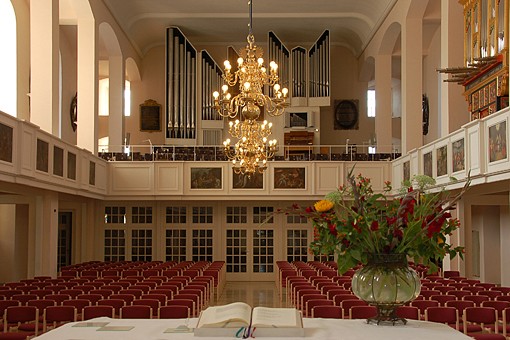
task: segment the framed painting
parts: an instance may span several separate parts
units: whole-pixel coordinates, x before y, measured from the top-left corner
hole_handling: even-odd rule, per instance
[[[36,156],[36,169],[40,171],[47,172],[49,168],[48,164],[49,150],[49,143],[40,139],[37,139]]]
[[[474,111],[479,109],[479,98],[478,91],[477,91],[472,94],[472,110]]]
[[[443,176],[447,174],[447,145],[440,147],[436,150],[437,176]]]
[[[13,159],[13,128],[9,126],[0,123],[0,160],[7,162],[12,163]]]
[[[149,132],[154,131],[161,131],[161,105],[155,101],[150,99],[144,102],[144,103],[140,105],[140,131],[145,131]]]
[[[429,152],[423,155],[423,167],[424,175],[431,177],[432,177],[432,152]]]
[[[489,84],[489,102],[491,103],[495,102],[497,98],[496,95],[496,81],[494,81]]]
[[[489,127],[489,162],[493,162],[508,158],[507,157],[507,126],[506,120],[497,123]]]
[[[403,180],[406,181],[410,181],[410,163],[411,162],[407,161],[403,163]]]
[[[263,189],[264,185],[263,181],[264,177],[263,173],[256,172],[250,176],[243,174],[236,174],[232,169],[232,180],[233,178],[232,185],[233,189]]]
[[[290,168],[274,168],[274,189],[306,189],[306,173],[305,168],[297,168],[294,167]]]
[[[222,189],[222,168],[218,167],[219,168],[191,168],[191,189]]]
[[[465,170],[465,159],[464,142],[464,138],[462,138],[452,143],[452,171],[455,172],[461,171]]]

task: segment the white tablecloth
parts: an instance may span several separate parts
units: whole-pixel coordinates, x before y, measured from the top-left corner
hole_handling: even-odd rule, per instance
[[[385,339],[394,340],[466,340],[470,338],[446,325],[421,321],[409,320],[407,325],[380,325],[366,324],[366,320],[354,320],[320,319],[303,319],[305,330],[305,338],[321,339],[348,340]],[[180,319],[160,319],[146,320],[98,318],[88,321],[101,322],[109,322],[108,326],[135,326],[130,331],[98,331],[98,327],[71,327],[76,323],[70,323],[35,338],[39,340],[99,340],[103,339],[112,340],[157,340],[170,339],[174,340],[207,339],[221,339],[217,337],[194,337],[192,333],[164,333],[167,329],[176,327],[184,324],[186,320]],[[189,327],[195,327],[197,319],[189,319]],[[266,337],[263,339],[278,339]]]

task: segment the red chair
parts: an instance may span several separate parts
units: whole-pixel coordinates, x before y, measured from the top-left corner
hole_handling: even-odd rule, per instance
[[[322,306],[317,306],[312,309],[312,318],[327,318],[342,319],[343,317],[343,311],[341,307],[337,306],[332,306],[324,305]]]
[[[195,304],[193,300],[185,299],[174,299],[167,301],[167,306],[175,305],[179,305],[188,307],[190,311],[190,316],[193,317],[194,317],[195,308]]]
[[[481,303],[485,301],[489,301],[491,299],[487,296],[483,295],[468,295],[463,297],[463,300],[468,301],[472,301],[474,302],[476,306],[481,306]]]
[[[55,301],[56,305],[62,305],[62,302],[71,299],[71,296],[66,294],[55,294],[51,295],[47,295],[43,298],[46,300],[50,300]]]
[[[502,296],[502,293],[498,291],[490,290],[485,290],[485,291],[478,293],[478,295],[482,295],[487,296],[491,299],[489,300],[495,300],[500,296]]]
[[[99,294],[81,294],[76,297],[78,299],[85,299],[90,301],[92,306],[97,304],[97,300],[98,301],[104,298]]]
[[[120,314],[120,318],[123,319],[151,319],[152,313],[152,309],[150,306],[146,305],[134,305],[130,306],[126,306],[122,308],[121,309]]]
[[[341,306],[342,301],[347,300],[359,299],[353,294],[339,294],[333,296],[333,300],[336,306]]]
[[[200,309],[199,300],[199,296],[192,294],[183,294],[179,293],[174,296],[174,299],[183,299],[192,300],[194,303],[194,309],[192,313],[195,316],[199,315]],[[167,304],[168,306],[168,301]]]
[[[440,295],[441,293],[440,291],[436,290],[421,290],[420,293],[421,296],[424,296],[425,300],[429,300],[431,295]]]
[[[364,301],[358,299],[355,299],[351,300],[345,300],[341,302],[340,306],[342,309],[344,313],[343,318],[348,318],[349,315],[350,317],[350,309],[355,306],[367,306],[367,303]]]
[[[80,290],[81,289],[77,289],[71,288],[73,289],[65,289],[61,290],[60,294],[65,294],[69,295],[73,299],[77,298],[78,295],[83,294],[84,294],[84,291]]]
[[[503,336],[507,337],[510,332],[509,327],[510,329],[510,308],[505,308],[502,313],[503,317],[502,324],[503,332]]]
[[[107,317],[114,318],[115,312],[114,308],[111,306],[106,306],[102,305],[100,306],[94,305],[96,306],[87,306],[83,307],[82,320],[87,320],[99,317]]]
[[[306,316],[304,317],[308,317],[311,315],[311,311],[307,306],[308,301],[313,300],[327,300],[327,296],[320,294],[308,294],[303,296],[302,295],[301,303],[303,314]]]
[[[461,330],[462,332],[463,327],[462,316],[464,312],[465,308],[471,307],[475,307],[475,303],[471,301],[457,300],[455,301],[448,301],[446,304],[447,307],[453,307],[457,309],[459,318],[459,330]],[[468,326],[467,324],[468,330],[468,332],[480,332],[482,328],[478,325],[473,324],[469,324]]]
[[[509,295],[510,293],[510,287],[498,286],[500,287],[496,287],[489,289],[491,290],[495,290],[499,291],[503,293],[502,295]]]
[[[453,295],[432,295],[431,297],[430,295],[430,300],[438,301],[441,307],[446,305],[446,302],[451,301],[457,300],[457,297]]]
[[[43,330],[45,333],[48,329],[48,326],[55,328],[59,326],[68,322],[77,322],[77,313],[76,309],[72,306],[50,306],[45,309],[43,316]]]
[[[33,306],[11,306],[6,308],[4,316],[4,332],[0,334],[0,339],[25,339],[30,336],[37,336],[41,328],[39,326],[39,310]]]
[[[134,298],[140,298],[144,292],[142,290],[138,289],[124,289],[118,292],[121,294],[130,294],[134,296],[136,297]]]
[[[484,287],[472,286],[468,286],[466,287],[462,287],[461,290],[468,291],[473,295],[479,294],[480,292],[484,292],[486,289]]]
[[[65,306],[72,306],[76,309],[77,313],[77,318],[81,319],[81,316],[83,312],[84,307],[92,305],[91,304],[89,300],[81,299],[71,299],[73,300],[69,300],[63,301],[62,305]]]
[[[498,320],[497,317],[497,313],[495,309],[490,307],[468,307],[464,310],[463,319],[463,330],[466,335],[473,337],[478,340],[487,339],[496,339],[507,340],[503,335],[499,335],[496,333],[491,333],[489,326],[493,327],[496,331],[498,330],[497,325]],[[482,327],[482,332],[478,333],[469,333],[467,327],[468,323],[473,323],[478,325]]]
[[[454,307],[449,307],[441,306],[439,307],[429,307],[425,309],[425,320],[428,321],[440,323],[444,323],[450,325],[459,331],[459,318],[457,309]]]
[[[456,291],[452,291],[448,292],[448,295],[452,295],[456,296],[458,300],[463,300],[461,299],[465,296],[472,295],[471,292],[462,290],[454,290]]]
[[[164,306],[160,307],[159,312],[159,318],[162,319],[175,319],[190,318],[190,310],[187,306],[179,305],[171,305],[169,306]]]
[[[16,294],[11,297],[11,300],[17,301],[22,305],[26,305],[26,303],[30,300],[35,300],[38,298],[37,295],[33,294]]]
[[[120,309],[126,305],[126,303],[124,300],[120,299],[102,299],[104,300],[99,300],[97,303],[98,306],[110,306],[114,308],[115,314],[115,315],[119,315],[120,313]]]
[[[434,288],[434,290],[439,291],[444,295],[449,294],[450,290],[451,291],[457,290],[455,288],[447,285],[443,286],[439,286]]]
[[[330,300],[324,299],[313,299],[307,301],[305,307],[307,317],[311,317],[312,313],[312,309],[317,306],[334,306],[334,302]]]
[[[477,287],[481,287],[485,289],[486,290],[490,290],[491,288],[495,288],[496,286],[496,284],[492,283],[483,283],[479,282],[481,283],[475,283],[474,286]]]
[[[425,309],[429,307],[437,307],[439,306],[439,302],[438,301],[428,300],[415,300],[411,302],[411,306],[417,307],[420,311],[420,315],[424,317],[425,313]]]
[[[92,294],[97,294],[101,295],[103,299],[107,299],[108,297],[114,293],[114,291],[112,290],[101,288],[103,289],[97,289],[89,292]]]
[[[134,295],[130,294],[113,294],[108,298],[111,299],[120,299],[124,301],[126,306],[129,305],[133,304],[132,303],[136,298]]]
[[[501,295],[503,296],[498,296],[496,299],[496,301],[505,301],[510,302],[510,296],[508,295]]]
[[[153,299],[144,298],[136,300],[132,301],[132,306],[139,306],[143,305],[151,307],[152,313],[153,311],[153,316],[154,318],[158,318],[158,314],[157,314],[161,305],[160,304],[159,300]]]
[[[373,318],[377,316],[377,308],[373,306],[364,305],[359,305],[357,306],[352,306],[349,311],[349,318],[352,319],[368,319]]]
[[[396,311],[396,315],[401,318],[409,319],[420,320],[420,311],[417,307],[411,306],[399,306]]]
[[[510,308],[510,302],[504,301],[486,301],[482,302],[482,307],[491,307],[495,309],[497,313],[498,322],[499,321],[503,322],[503,311],[508,308]],[[505,326],[502,324],[498,324],[498,332],[496,333],[503,333]],[[492,331],[496,331],[494,330],[492,329]]]

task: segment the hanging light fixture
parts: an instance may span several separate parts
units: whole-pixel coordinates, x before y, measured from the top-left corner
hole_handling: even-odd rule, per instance
[[[247,37],[248,44],[237,59],[238,68],[235,72],[231,72],[232,66],[228,60],[224,61],[225,70],[223,74],[223,78],[226,84],[222,86],[222,94],[216,91],[213,94],[215,108],[222,117],[235,118],[239,113],[239,118],[235,122],[229,121],[229,132],[232,137],[239,138],[232,149],[229,138],[224,143],[225,153],[232,162],[235,173],[241,173],[250,176],[257,171],[262,173],[267,167],[267,161],[273,158],[274,154],[278,149],[276,139],[268,140],[267,138],[271,133],[272,124],[266,121],[262,122],[257,121],[260,115],[260,108],[263,107],[269,116],[277,116],[282,114],[288,105],[286,101],[288,92],[287,88],[280,88],[277,74],[278,66],[274,61],[270,62],[269,72],[263,65],[263,50],[257,48],[252,31],[252,0],[249,0],[249,33]],[[235,86],[239,85],[239,93],[233,97],[229,92],[229,86]],[[266,85],[273,88],[273,96],[271,97],[262,92]]]

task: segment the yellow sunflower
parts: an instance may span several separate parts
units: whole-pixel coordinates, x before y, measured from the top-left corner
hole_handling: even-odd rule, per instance
[[[314,204],[314,207],[317,212],[324,212],[328,211],[332,209],[334,205],[333,202],[332,202],[328,200],[320,200]]]

